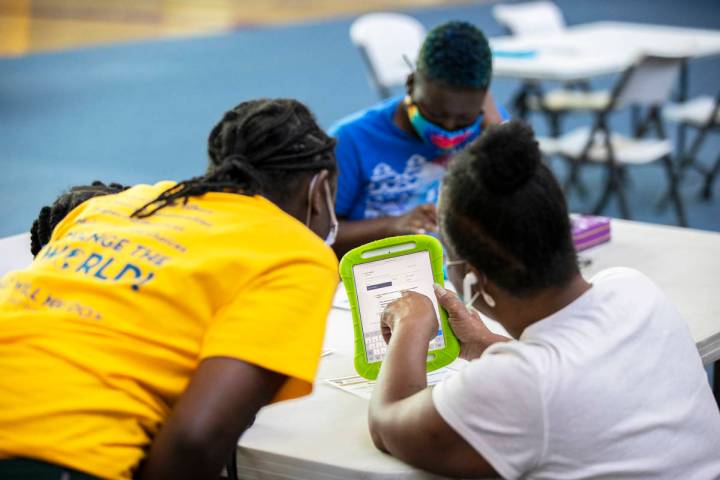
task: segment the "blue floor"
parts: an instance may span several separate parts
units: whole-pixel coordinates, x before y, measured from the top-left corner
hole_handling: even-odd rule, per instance
[[[347,34],[352,17],[329,21],[248,29],[210,37],[148,42],[0,60],[0,236],[27,231],[39,208],[71,185],[98,179],[130,184],[167,178],[180,179],[201,173],[206,163],[205,144],[208,132],[224,110],[246,99],[258,97],[297,97],[311,106],[323,126],[377,100],[366,80],[363,65]],[[570,24],[610,19],[720,29],[720,5],[714,0],[677,2],[673,0],[557,0]],[[630,174],[628,186],[634,219],[674,224],[673,212],[656,210],[656,202],[665,187],[661,169],[650,167]],[[464,19],[476,23],[490,36],[503,33],[491,17],[488,4],[408,11],[429,27],[448,19]],[[720,180],[716,184],[714,202],[700,202],[696,196],[700,178],[690,174],[682,185],[691,227],[720,231]],[[691,63],[690,94],[714,94],[720,86],[720,58],[696,60]],[[518,83],[499,79],[492,87],[495,97],[506,104]],[[700,155],[706,163],[715,158],[720,142],[714,139]],[[601,171],[587,169],[585,181],[592,188],[601,183]],[[572,209],[587,210],[590,201],[569,197]],[[541,119],[533,119],[539,133],[545,131]],[[598,86],[609,85],[610,77],[596,80]],[[626,127],[628,119],[619,117],[618,126]],[[578,118],[567,124],[587,122],[587,118]],[[614,203],[606,213],[617,213]],[[558,175],[562,175],[562,165],[557,165]]]

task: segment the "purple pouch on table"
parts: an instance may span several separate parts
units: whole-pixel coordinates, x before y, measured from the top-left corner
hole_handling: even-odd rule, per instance
[[[597,216],[592,216],[572,214],[571,219],[572,238],[576,251],[581,251],[610,240],[610,218]]]

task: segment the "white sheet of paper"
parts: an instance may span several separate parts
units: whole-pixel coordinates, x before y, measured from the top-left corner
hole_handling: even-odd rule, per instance
[[[331,379],[326,379],[324,382],[346,392],[368,400],[370,399],[376,381],[366,379],[356,374],[351,376],[342,377]],[[460,359],[447,366],[432,372],[428,372],[427,377],[428,386],[433,386],[439,383],[444,379],[454,374],[462,368],[466,362]]]

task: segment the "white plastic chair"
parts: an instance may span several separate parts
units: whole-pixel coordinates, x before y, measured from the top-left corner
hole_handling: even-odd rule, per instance
[[[663,163],[668,177],[669,187],[668,194],[675,208],[679,224],[686,226],[684,209],[677,187],[677,178],[671,156],[674,147],[666,137],[659,110],[669,99],[684,59],[680,57],[645,56],[624,72],[604,105],[600,103],[590,110],[596,115],[592,127],[581,127],[556,138],[539,138],[540,148],[546,156],[557,154],[569,160],[574,170],[587,162],[604,163],[607,168],[607,178],[605,188],[594,209],[594,213],[599,213],[604,209],[613,193],[617,194],[623,218],[631,218],[624,192],[622,178],[626,166],[647,164],[659,161]],[[630,138],[609,130],[608,118],[611,113],[626,107],[639,107],[647,109],[647,116],[643,123],[643,132],[653,127],[658,138]]]
[[[408,75],[412,70],[406,59],[414,62],[425,37],[426,31],[424,26],[416,19],[407,15],[395,13],[372,13],[361,16],[352,23],[350,30],[350,37],[352,41],[359,49],[369,71],[370,83],[376,90],[381,98],[388,98],[391,94],[391,88],[404,84]]]
[[[520,118],[526,118],[529,110],[538,110],[546,115],[552,136],[558,136],[561,131],[560,121],[563,114],[585,109],[587,105],[595,105],[600,101],[607,102],[608,92],[591,92],[588,80],[580,80],[567,83],[563,87],[544,93],[537,82],[524,82],[522,87],[514,96],[512,103]],[[502,25],[513,35],[550,35],[563,32],[566,27],[566,22],[562,12],[557,5],[550,1],[544,0],[517,4],[499,4],[493,7],[493,14],[496,20]]]
[[[512,35],[528,35],[549,34],[562,32],[566,28],[566,23],[561,10],[553,2],[547,1],[537,1],[517,4],[498,4],[493,7],[493,15],[497,21],[507,29]]]
[[[680,163],[681,169],[692,167],[701,172],[705,177],[701,193],[702,198],[708,199],[712,198],[712,186],[715,179],[720,173],[720,154],[711,169],[706,169],[697,163],[697,155],[708,134],[714,131],[720,133],[720,91],[715,98],[708,96],[703,96],[695,98],[683,103],[669,105],[663,110],[664,118],[668,121],[696,129],[697,131],[695,138],[687,153],[681,152],[682,159]]]

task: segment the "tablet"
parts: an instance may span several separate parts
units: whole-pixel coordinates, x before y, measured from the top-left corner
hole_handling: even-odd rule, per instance
[[[432,301],[439,322],[437,335],[429,344],[427,370],[432,371],[452,363],[458,356],[460,349],[459,344],[448,324],[446,311],[439,307],[433,288],[433,283],[444,284],[442,265],[443,251],[440,242],[434,237],[427,235],[406,235],[379,240],[356,248],[344,255],[340,262],[340,274],[347,293],[352,313],[355,350],[354,363],[357,373],[367,379],[376,379],[387,349],[380,328],[380,317],[386,305],[399,298],[404,290],[412,290],[427,296]]]

